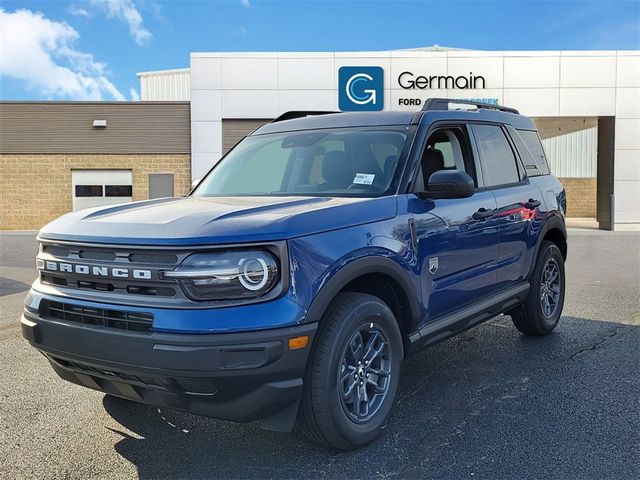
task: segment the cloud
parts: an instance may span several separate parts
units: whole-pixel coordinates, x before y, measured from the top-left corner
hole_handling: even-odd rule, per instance
[[[140,96],[136,89],[134,87],[130,87],[129,92],[130,96],[132,101],[140,101]]]
[[[98,8],[106,14],[108,18],[116,18],[125,22],[129,28],[129,33],[136,43],[142,45],[151,40],[152,36],[151,32],[143,26],[143,20],[142,16],[134,4],[132,0],[90,0],[91,5]]]
[[[72,5],[70,5],[67,9],[68,13],[74,16],[79,16],[87,18],[90,18],[90,14],[87,9],[82,8]]]
[[[242,6],[246,8],[251,9],[255,8],[251,3],[251,1],[249,0],[241,0],[240,2]]]
[[[27,88],[35,91],[47,98],[60,98],[76,100],[102,100],[106,98],[122,101],[126,99],[107,77],[106,65],[95,60],[92,54],[77,50],[74,45],[79,38],[78,32],[65,22],[56,22],[47,18],[41,13],[24,9],[8,12],[0,7],[0,75],[24,81]]]

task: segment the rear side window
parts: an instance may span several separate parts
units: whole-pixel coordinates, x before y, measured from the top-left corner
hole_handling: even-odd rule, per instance
[[[499,126],[489,125],[473,125],[473,130],[478,147],[481,159],[484,182],[486,187],[505,185],[516,183],[520,181],[515,155],[503,131]]]
[[[531,154],[535,163],[534,165],[526,164],[529,162],[525,162],[525,167],[529,176],[544,175],[550,174],[550,172],[541,141],[537,132],[529,130],[517,130],[524,143]]]

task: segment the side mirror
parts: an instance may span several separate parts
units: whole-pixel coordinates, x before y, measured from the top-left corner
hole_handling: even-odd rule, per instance
[[[198,184],[202,181],[203,177],[198,177],[194,179],[193,179],[191,183],[191,189],[193,189],[198,186]]]
[[[428,191],[423,194],[424,197],[451,199],[456,198],[466,198],[473,195],[475,188],[473,179],[464,171],[456,170],[440,170],[433,173],[428,180]]]

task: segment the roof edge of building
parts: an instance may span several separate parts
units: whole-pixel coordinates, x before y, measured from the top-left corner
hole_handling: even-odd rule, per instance
[[[176,74],[186,73],[190,72],[190,67],[173,69],[163,70],[148,71],[140,72],[135,73],[138,77],[151,76],[159,75]]]

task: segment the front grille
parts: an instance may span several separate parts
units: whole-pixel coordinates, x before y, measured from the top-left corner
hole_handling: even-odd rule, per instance
[[[116,310],[96,308],[48,300],[44,299],[41,303],[39,309],[39,313],[43,318],[53,320],[61,320],[67,322],[72,322],[101,327],[140,332],[151,332],[153,324],[153,314],[142,312],[135,312]]]
[[[178,256],[173,253],[150,251],[132,251],[121,249],[111,249],[100,247],[89,247],[81,246],[75,247],[43,243],[42,247],[42,251],[60,259],[78,259],[100,261],[113,262],[119,259],[135,263],[154,264],[162,265],[169,264],[175,264],[178,260]]]
[[[191,252],[183,251],[160,251],[152,249],[119,247],[106,247],[49,243],[45,240],[41,245],[39,256],[40,280],[45,285],[85,292],[90,297],[121,295],[144,297],[163,297],[169,300],[183,298],[182,291],[173,279],[164,278],[160,272],[173,269]],[[144,276],[135,276],[135,272],[144,272]]]

